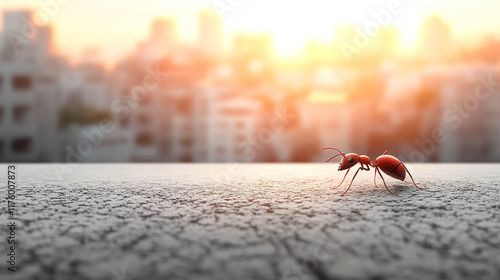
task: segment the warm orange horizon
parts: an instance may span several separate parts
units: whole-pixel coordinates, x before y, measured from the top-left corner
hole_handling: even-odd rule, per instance
[[[441,17],[450,27],[455,45],[469,44],[482,36],[497,36],[500,32],[500,19],[494,13],[500,9],[500,2],[489,0],[455,2],[448,0],[436,2],[432,1],[369,1],[354,1],[340,4],[325,0],[299,0],[292,3],[280,0],[271,2],[259,0],[246,1],[210,0],[193,0],[181,2],[152,0],[139,2],[127,0],[120,1],[120,4],[110,0],[91,0],[83,2],[69,1],[50,1],[22,0],[10,1],[3,1],[0,11],[19,9],[28,9],[44,13],[55,30],[55,44],[57,52],[75,61],[79,61],[88,49],[100,49],[99,56],[106,64],[111,65],[135,49],[138,42],[148,39],[151,21],[156,18],[171,18],[176,21],[178,37],[181,44],[191,44],[196,41],[198,13],[202,10],[209,10],[220,15],[225,36],[224,43],[229,46],[233,34],[239,32],[271,34],[278,54],[283,58],[291,57],[302,52],[308,41],[315,40],[324,43],[332,43],[336,28],[346,25],[355,25],[362,29],[371,21],[376,21],[376,15],[388,10],[390,17],[387,25],[396,27],[399,33],[399,53],[410,53],[417,47],[420,27],[425,20],[434,15]],[[39,3],[52,3],[45,6]]]

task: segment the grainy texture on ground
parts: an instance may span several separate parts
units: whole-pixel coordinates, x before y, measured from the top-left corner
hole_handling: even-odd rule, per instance
[[[0,279],[104,279],[108,280],[155,279],[348,279],[500,279],[500,165],[427,165],[409,165],[415,179],[430,190],[422,190],[385,176],[389,187],[400,196],[391,196],[377,178],[379,188],[373,187],[373,171],[360,173],[345,197],[340,196],[349,183],[333,191],[329,188],[341,180],[343,173],[337,171],[337,164],[167,165],[84,165],[61,170],[67,172],[59,177],[51,165],[18,165],[17,212],[22,221],[17,230],[18,271],[12,274],[6,270],[7,230],[2,226]],[[6,166],[0,164],[1,198],[6,196]],[[6,202],[3,198],[2,221],[6,220]]]

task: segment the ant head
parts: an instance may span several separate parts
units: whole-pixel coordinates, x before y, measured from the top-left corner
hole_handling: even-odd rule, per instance
[[[359,162],[360,156],[354,153],[348,153],[350,154],[346,154],[342,159],[339,165],[338,171],[341,171],[350,168]]]

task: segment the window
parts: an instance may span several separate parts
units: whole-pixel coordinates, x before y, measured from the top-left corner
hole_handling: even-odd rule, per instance
[[[136,143],[139,145],[145,146],[150,145],[153,143],[153,137],[148,133],[139,133],[136,137]]]
[[[147,92],[140,92],[140,94],[137,99],[138,103],[144,106],[148,106],[148,105],[152,104],[151,99],[151,98]]]
[[[31,148],[32,142],[30,138],[24,137],[25,138],[20,138],[14,139],[12,143],[11,144],[11,148],[14,152],[19,153],[23,153],[29,151]]]
[[[3,152],[4,148],[3,149],[4,144],[4,140],[2,139],[0,139],[0,160],[3,156]]]
[[[191,98],[182,98],[177,101],[177,108],[178,114],[187,114],[191,112],[193,101]]]
[[[182,126],[182,129],[185,131],[190,131],[192,129],[192,125],[190,121],[185,121]]]
[[[24,75],[17,75],[19,76],[14,76],[12,79],[12,87],[16,90],[27,90],[31,89],[32,85],[32,81],[30,76]]]
[[[55,77],[51,76],[43,76],[39,78],[39,82],[44,85],[49,85],[56,84],[57,80]]]
[[[245,116],[251,114],[251,111],[247,109],[241,108],[225,108],[220,110],[220,114],[230,116]]]
[[[236,122],[236,128],[242,130],[240,129],[244,129],[246,126],[245,122],[241,121],[237,121],[239,122]]]
[[[181,144],[184,148],[188,148],[192,147],[193,143],[192,139],[187,137],[185,137],[181,139]]]
[[[130,121],[130,117],[128,115],[120,119],[120,123],[121,127],[128,127]]]
[[[218,128],[222,130],[224,130],[228,128],[228,126],[226,122],[222,121],[221,120],[218,124]]]
[[[203,158],[204,160],[207,156],[207,151],[204,149],[199,152],[199,156]]]
[[[29,111],[29,107],[25,105],[21,105],[19,106],[15,106],[13,109],[13,118],[15,122],[21,122],[25,120],[27,116]]]
[[[85,82],[88,83],[100,83],[104,81],[104,78],[102,74],[98,73],[89,73],[85,78]]]
[[[235,142],[238,143],[244,143],[247,139],[246,135],[239,133],[235,135]]]
[[[226,153],[226,151],[225,147],[219,146],[218,148],[217,146],[216,152],[217,150],[217,154],[222,155]]]
[[[150,119],[149,115],[148,115],[144,113],[138,116],[138,120],[139,124],[143,125],[144,126],[149,124],[150,123]]]
[[[180,161],[183,162],[193,162],[192,156],[188,154],[183,154],[182,156],[181,154]]]

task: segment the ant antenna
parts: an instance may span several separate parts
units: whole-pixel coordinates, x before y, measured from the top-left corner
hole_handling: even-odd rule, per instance
[[[328,162],[334,158],[340,155],[342,155],[345,159],[345,154],[338,149],[331,147],[323,147],[322,150],[331,149],[335,150],[339,152],[340,153],[331,157],[327,160],[325,161]]]

